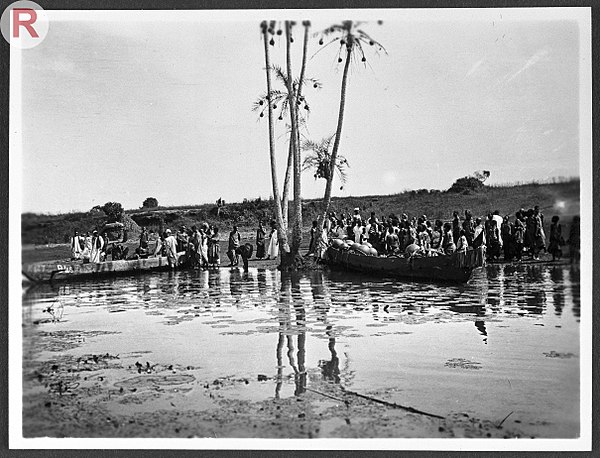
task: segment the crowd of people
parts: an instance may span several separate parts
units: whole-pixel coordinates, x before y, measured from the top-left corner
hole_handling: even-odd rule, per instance
[[[102,262],[105,258],[106,243],[103,237],[99,235],[97,230],[93,230],[92,233],[86,231],[85,235],[80,235],[76,229],[73,236],[70,240],[70,245],[72,257],[73,260],[83,260],[86,262]]]
[[[488,260],[521,261],[524,256],[535,260],[539,259],[541,252],[547,252],[554,260],[562,258],[564,246],[568,245],[571,261],[579,260],[580,244],[579,215],[573,218],[566,240],[558,215],[552,216],[548,235],[546,235],[544,216],[538,206],[527,210],[519,209],[512,219],[511,215],[500,216],[498,211],[491,212],[487,216],[473,217],[469,210],[465,210],[463,217],[455,210],[451,221],[429,220],[426,215],[409,217],[404,213],[398,217],[394,214],[379,219],[373,211],[368,218],[363,218],[358,207],[351,215],[331,213],[320,229],[314,220],[311,228],[308,254],[322,258],[330,240],[338,238],[361,244],[367,243],[381,255],[399,255],[418,252],[427,256],[465,251],[485,246]],[[126,234],[120,241],[110,240],[95,230],[82,236],[76,230],[70,242],[72,259],[96,263],[105,261],[110,254],[113,260],[146,258],[150,256],[166,256],[170,267],[177,266],[180,254],[185,253],[192,266],[203,269],[220,267],[220,235],[218,227],[203,223],[189,229],[183,225],[175,234],[168,228],[156,238],[155,246],[151,250],[148,230],[143,227],[140,234],[139,245],[129,257],[129,249],[120,243],[126,240]],[[276,223],[272,221],[268,232],[261,221],[256,232],[256,259],[277,259],[279,255],[279,243]],[[228,238],[227,253],[231,267],[238,266],[241,257],[245,269],[254,251],[254,244],[242,242],[242,236],[234,224]]]
[[[513,219],[510,215],[501,216],[499,211],[490,212],[486,216],[474,217],[469,210],[464,210],[464,218],[456,210],[451,221],[429,220],[426,215],[409,218],[405,213],[399,217],[394,214],[379,219],[373,211],[368,218],[363,218],[359,208],[355,208],[352,215],[342,214],[338,217],[333,211],[320,229],[314,220],[310,233],[310,241],[308,253],[321,257],[330,239],[335,238],[348,240],[360,244],[367,242],[381,255],[401,255],[407,251],[411,253],[417,251],[426,255],[449,254],[485,246],[488,260],[494,261],[502,257],[505,261],[522,260],[524,256],[538,261],[541,252],[546,252],[552,256],[552,260],[561,259],[564,245],[569,245],[569,253],[572,260],[578,260],[580,247],[579,216],[574,216],[566,241],[563,234],[560,216],[552,216],[548,237],[545,231],[544,216],[538,206],[527,210],[521,209],[516,212]]]

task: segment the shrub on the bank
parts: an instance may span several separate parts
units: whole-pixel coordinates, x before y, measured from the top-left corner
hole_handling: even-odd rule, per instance
[[[476,171],[472,175],[457,179],[453,184],[448,190],[447,192],[452,193],[468,194],[479,191],[483,189],[485,180],[490,176],[490,171]]]
[[[154,208],[158,207],[158,201],[156,198],[152,197],[148,197],[143,201],[142,208]]]
[[[108,202],[103,205],[102,210],[106,215],[109,223],[121,221],[124,209],[121,204],[117,202]]]

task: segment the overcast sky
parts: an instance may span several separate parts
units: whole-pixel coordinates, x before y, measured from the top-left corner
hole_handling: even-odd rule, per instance
[[[44,43],[22,53],[23,129],[23,211],[52,213],[88,209],[111,200],[121,202],[125,208],[139,208],[146,197],[156,197],[161,205],[200,204],[221,198],[231,201],[272,195],[266,120],[250,109],[259,94],[265,91],[264,57],[258,17],[230,14],[225,21],[205,13],[180,21],[169,15],[143,17],[144,12],[92,22],[83,11],[67,20],[52,20]],[[356,65],[351,68],[340,151],[350,162],[348,182],[343,191],[335,184],[334,195],[390,194],[417,188],[447,189],[455,179],[482,169],[491,171],[490,183],[541,180],[557,176],[579,176],[579,26],[576,21],[545,19],[542,13],[519,19],[492,9],[475,16],[467,10],[451,17],[382,13],[383,25],[371,20],[362,28],[386,46],[387,55],[367,48],[367,66]],[[307,74],[323,82],[323,90],[305,90],[310,107],[306,136],[316,140],[335,132],[342,67],[337,64],[338,46],[332,45],[308,60]],[[304,16],[313,19],[313,32],[346,18],[361,19],[360,13],[337,11]],[[325,183],[307,172],[303,178],[303,197],[322,197]],[[281,183],[286,154],[285,127],[282,122],[276,133]],[[276,36],[271,59],[284,67],[285,40]],[[301,26],[296,26],[293,68],[300,70]],[[310,57],[320,48],[315,37],[309,44]]]

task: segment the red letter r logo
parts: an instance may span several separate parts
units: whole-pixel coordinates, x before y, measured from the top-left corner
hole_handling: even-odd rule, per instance
[[[19,31],[21,26],[25,27],[31,37],[35,38],[39,38],[38,34],[33,27],[32,24],[36,22],[37,18],[37,12],[33,9],[18,9],[16,8],[12,10],[13,14],[13,38],[19,38]],[[21,15],[28,15],[27,19],[21,19]]]

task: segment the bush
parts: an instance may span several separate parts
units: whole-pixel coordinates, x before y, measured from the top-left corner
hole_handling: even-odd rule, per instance
[[[123,212],[123,208],[121,204],[117,202],[107,202],[102,208],[107,217],[109,223],[116,222],[120,222],[122,218]]]
[[[457,193],[468,194],[472,192],[476,192],[481,190],[484,186],[483,181],[477,178],[472,176],[467,176],[469,177],[458,178],[448,190],[447,192],[452,193]]]
[[[148,197],[143,201],[142,208],[154,208],[158,207],[158,201],[156,198],[152,197]]]

